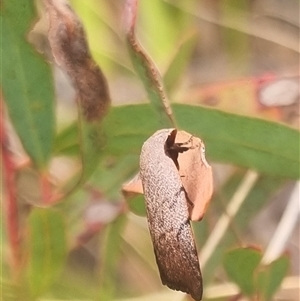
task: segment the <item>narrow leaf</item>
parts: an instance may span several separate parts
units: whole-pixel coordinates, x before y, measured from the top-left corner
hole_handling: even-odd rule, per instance
[[[32,295],[36,297],[40,295],[46,291],[56,279],[63,266],[66,257],[67,245],[64,220],[62,215],[58,212],[52,209],[47,209],[35,208],[31,213],[29,220],[29,239],[28,244],[29,248],[28,277],[29,287]]]
[[[78,98],[79,116],[79,139],[77,142],[80,146],[81,155],[83,168],[81,176],[81,184],[85,181],[97,167],[102,145],[100,129],[101,122],[107,113],[110,105],[110,97],[107,82],[105,77],[98,65],[94,61],[89,50],[84,30],[80,20],[71,8],[66,2],[61,2],[50,0],[45,0],[46,7],[49,20],[49,30],[48,37],[52,51],[57,64],[61,66],[66,71],[70,78],[77,93]]]
[[[295,178],[299,178],[300,174],[299,142],[300,136],[299,131],[290,128],[284,125],[255,118],[240,116],[216,110],[211,110],[201,107],[185,106],[179,105],[174,108],[175,113],[180,110],[180,114],[176,114],[178,122],[184,129],[198,135],[203,139],[207,146],[207,156],[216,161],[231,163],[241,166],[251,168],[266,174]]]
[[[124,21],[124,25],[126,33],[126,40],[130,56],[135,70],[142,81],[146,90],[150,101],[160,121],[162,127],[175,127],[175,122],[170,105],[163,87],[161,76],[155,65],[145,51],[140,45],[135,35],[135,29],[137,12],[138,0],[127,0],[125,8]]]
[[[229,277],[238,285],[242,292],[244,294],[248,296],[254,296],[255,291],[254,276],[254,271],[258,266],[261,260],[262,254],[258,251],[253,249],[247,248],[242,248],[240,249],[236,249],[229,252],[225,255],[224,260],[224,267]]]
[[[178,104],[174,104],[174,110],[181,128],[201,138],[204,142],[206,146],[206,154],[208,161],[212,160],[236,165],[257,170],[259,172],[274,176],[280,176],[290,178],[299,178],[300,169],[299,148],[299,143],[300,135],[298,131],[280,124],[251,117],[241,116],[203,107]],[[103,130],[105,134],[106,144],[102,154],[120,156],[130,153],[135,154],[139,154],[143,142],[160,127],[159,122],[155,116],[149,105],[128,105],[113,108],[103,124]],[[79,143],[75,140],[73,146]],[[59,151],[63,151],[62,144]],[[63,140],[58,137],[59,141]]]
[[[202,107],[176,104],[174,110],[181,128],[197,136],[202,138],[206,146],[206,154],[209,159],[221,162],[230,163],[245,167],[254,169],[263,173],[292,178],[299,178],[300,167],[299,152],[299,143],[300,136],[298,131],[277,123],[249,117],[240,116]],[[115,108],[104,123],[105,130],[107,137],[107,145],[105,151],[110,153],[117,154],[132,152],[138,153],[143,142],[150,135],[159,127],[158,122],[153,113],[147,105],[133,105]]]
[[[45,168],[51,154],[54,134],[54,92],[50,67],[41,56],[33,48],[26,40],[26,35],[33,20],[36,15],[33,1],[23,1],[22,6],[18,0],[4,0],[1,3],[2,44],[2,61],[1,82],[3,93],[7,106],[10,117],[21,140],[26,151],[36,165],[41,169]]]
[[[73,123],[72,124],[68,126],[61,131],[59,135],[58,134],[55,141],[54,154],[57,155],[65,155],[69,156],[74,155],[79,155],[79,147],[78,143],[79,139],[79,130],[77,124]]]
[[[101,283],[101,299],[106,300],[112,300],[114,295],[116,292],[116,272],[120,251],[122,240],[122,232],[125,227],[127,220],[125,215],[120,215],[116,221],[110,224],[106,232],[106,238],[103,244],[103,261],[101,269],[102,280]]]
[[[101,187],[101,191],[107,196],[112,199],[118,199],[120,196],[120,188],[126,178],[129,178],[138,171],[138,156],[129,154],[125,156],[116,158],[107,156],[103,157],[97,169],[91,178],[90,181],[91,184],[95,182],[95,185]]]

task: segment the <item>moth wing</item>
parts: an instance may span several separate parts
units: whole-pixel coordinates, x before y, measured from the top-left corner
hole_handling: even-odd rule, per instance
[[[140,171],[146,203],[147,215],[150,233],[154,248],[155,255],[162,282],[170,288],[188,293],[196,300],[201,300],[202,296],[202,280],[196,248],[191,227],[189,221],[189,215],[186,194],[178,170],[178,164],[173,164],[177,157],[169,156],[166,152],[167,147],[172,148],[174,141],[174,135],[178,132],[171,129],[158,131],[143,144],[140,159]]]
[[[213,182],[212,169],[207,162],[205,156],[204,144],[199,138],[191,136],[190,134],[184,131],[178,131],[175,142],[180,143],[189,142],[184,145],[190,148],[188,151],[179,154],[178,159],[179,171],[181,178],[182,184],[187,194],[190,219],[193,221],[198,221],[202,219],[207,209],[207,207],[211,199],[213,191]]]
[[[136,175],[130,180],[122,185],[122,192],[125,197],[128,198],[135,196],[137,194],[142,194],[144,193],[143,190],[142,182],[140,178],[140,174],[139,173]]]
[[[201,170],[198,174],[197,179],[197,187],[198,189],[196,195],[192,200],[193,204],[193,208],[190,211],[190,219],[193,221],[201,221],[206,211],[212,196],[213,190],[212,170],[210,166],[205,170]]]
[[[157,241],[153,242],[155,255],[161,278],[163,284],[174,290],[179,290],[188,293],[197,301],[202,299],[203,288],[202,279],[198,258],[191,227],[188,221],[183,226],[178,234],[174,236],[174,233],[162,233]]]

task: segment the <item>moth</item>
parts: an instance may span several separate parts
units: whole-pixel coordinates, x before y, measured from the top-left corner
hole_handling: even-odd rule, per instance
[[[178,290],[188,293],[197,301],[202,299],[203,288],[201,272],[196,248],[190,222],[202,219],[212,194],[212,170],[206,161],[204,143],[199,139],[186,132],[173,129],[164,129],[156,132],[143,144],[140,157],[140,170],[137,177],[123,187],[124,190],[139,193],[144,193],[146,204],[147,218],[155,255],[161,279],[163,284],[174,290]]]

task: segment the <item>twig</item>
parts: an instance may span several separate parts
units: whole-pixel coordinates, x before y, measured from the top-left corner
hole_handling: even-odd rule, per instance
[[[287,205],[279,223],[271,240],[266,250],[262,259],[262,264],[268,264],[278,258],[283,251],[286,244],[290,236],[298,221],[300,213],[300,180],[295,185]]]
[[[248,194],[253,187],[259,176],[256,172],[249,170],[245,175],[240,185],[233,196],[227,207],[226,212],[221,216],[210,235],[201,251],[200,256],[201,267],[203,268],[206,264],[224,235],[228,228],[232,219],[233,219],[242,204],[245,200]]]
[[[6,211],[4,214],[6,219],[7,233],[11,254],[11,265],[12,273],[16,279],[19,275],[19,269],[21,265],[21,258],[20,239],[18,215],[17,196],[15,178],[15,166],[11,154],[8,149],[8,138],[5,127],[4,123],[3,104],[1,99],[0,101],[0,139],[2,154],[2,158],[6,196],[4,207]]]
[[[234,220],[231,220],[229,226],[230,229],[235,237],[235,238],[239,245],[242,245],[243,241],[240,233],[239,232],[237,225],[236,225]],[[221,205],[221,209],[227,214],[226,207],[227,202],[226,198],[221,191],[218,191],[217,194],[219,196]]]

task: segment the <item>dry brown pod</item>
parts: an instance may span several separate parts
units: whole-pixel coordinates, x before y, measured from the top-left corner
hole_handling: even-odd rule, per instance
[[[204,143],[198,138],[184,131],[178,131],[174,129],[163,129],[153,134],[143,145],[140,158],[140,172],[133,180],[123,186],[124,194],[143,193],[146,201],[147,216],[149,228],[162,283],[175,290],[180,290],[189,294],[196,300],[201,300],[203,290],[201,273],[194,239],[189,220],[202,220],[211,197],[213,188],[212,182],[212,171],[205,158]]]
[[[54,58],[57,64],[68,74],[77,93],[79,102],[83,115],[88,122],[101,121],[108,111],[110,104],[110,98],[108,86],[106,79],[100,68],[93,59],[89,49],[86,36],[80,20],[66,0],[44,0],[49,24],[48,38]]]

